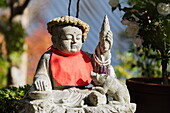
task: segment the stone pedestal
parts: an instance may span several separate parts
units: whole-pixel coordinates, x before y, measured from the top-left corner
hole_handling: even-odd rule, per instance
[[[105,95],[102,95],[98,94],[98,92],[90,90],[71,89],[67,89],[69,90],[53,90],[49,96],[45,98],[41,98],[40,93],[36,93],[37,98],[35,101],[35,96],[33,100],[29,97],[22,99],[17,107],[18,113],[133,113],[135,109],[135,106],[131,104],[127,105],[121,105],[118,101],[114,106],[113,102],[106,104],[106,100]],[[90,98],[87,96],[91,96],[90,99],[92,101],[96,101],[95,104],[97,106],[89,106],[87,100]],[[44,95],[44,94],[45,93],[41,94]],[[100,101],[100,102],[97,101],[101,100]],[[134,110],[133,108],[134,106]]]

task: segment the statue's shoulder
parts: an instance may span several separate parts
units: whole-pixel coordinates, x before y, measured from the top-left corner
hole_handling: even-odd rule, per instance
[[[41,59],[50,59],[52,52],[52,50],[49,50],[45,52],[41,57]]]

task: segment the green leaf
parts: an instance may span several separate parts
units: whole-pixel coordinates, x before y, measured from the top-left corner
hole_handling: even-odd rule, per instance
[[[5,2],[5,0],[0,0],[0,7],[6,7],[7,6]]]
[[[167,37],[167,34],[164,33],[163,36],[166,37]]]
[[[159,25],[159,22],[155,22],[154,25]]]
[[[23,98],[23,97],[29,89],[30,87],[30,85],[26,85],[23,87],[18,87],[20,88],[14,87],[8,87],[0,89],[0,104],[1,102],[0,107],[0,109],[2,113],[12,113],[16,112],[16,107],[18,103],[19,100]]]

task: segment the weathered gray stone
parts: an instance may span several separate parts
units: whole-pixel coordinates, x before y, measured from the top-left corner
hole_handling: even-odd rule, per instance
[[[100,36],[100,41],[93,55],[88,54],[85,56],[90,57],[89,62],[91,61],[93,68],[93,72],[90,73],[91,69],[86,76],[81,73],[81,77],[75,81],[74,80],[75,85],[62,85],[55,78],[60,72],[60,80],[65,82],[66,80],[70,83],[71,79],[75,74],[63,77],[64,76],[61,72],[68,73],[67,68],[61,68],[64,69],[52,75],[53,70],[57,71],[56,64],[52,70],[51,65],[54,62],[58,64],[58,60],[50,60],[54,51],[50,50],[43,54],[40,60],[35,74],[33,83],[31,88],[28,93],[23,100],[20,101],[17,107],[19,113],[134,113],[136,108],[136,104],[130,103],[130,96],[125,84],[116,79],[113,67],[110,65],[110,61],[111,55],[110,50],[113,43],[112,34],[107,16],[105,16],[101,29]],[[64,16],[50,21],[48,24],[48,30],[52,35],[53,49],[54,49],[68,55],[74,55],[70,57],[72,57],[81,50],[82,45],[86,38],[87,33],[89,29],[89,25],[76,18],[69,16]],[[92,89],[81,89],[77,82],[90,83],[86,78],[90,78],[93,82]],[[73,73],[78,73],[84,70],[88,70],[88,68],[79,68],[79,70]],[[78,68],[80,65],[70,67],[71,71],[74,68]],[[84,59],[82,63],[87,64],[87,61]],[[112,102],[107,98],[112,97]],[[85,76],[85,81],[82,80],[83,76]],[[84,58],[82,55],[80,59]],[[67,63],[63,65],[66,67]],[[79,88],[76,88],[77,85]]]

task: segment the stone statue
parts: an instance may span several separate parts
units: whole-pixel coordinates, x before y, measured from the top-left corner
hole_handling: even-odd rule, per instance
[[[34,78],[32,86],[28,93],[23,100],[22,100],[17,108],[19,113],[42,113],[40,112],[49,113],[71,113],[75,112],[86,113],[97,112],[110,113],[134,113],[136,107],[134,103],[130,103],[130,98],[129,93],[125,85],[117,79],[113,68],[110,64],[111,56],[110,50],[113,43],[112,34],[107,16],[105,16],[101,29],[100,36],[100,40],[93,54],[90,54],[81,50],[83,44],[87,36],[89,29],[89,25],[77,18],[70,16],[63,16],[52,20],[47,23],[48,28],[48,32],[52,35],[51,39],[53,44],[48,51],[43,54],[39,62]],[[108,98],[111,97],[112,101]]]
[[[96,87],[93,88],[93,89],[102,93],[102,94],[106,94],[111,97],[112,97],[112,101],[109,101],[109,103],[115,104],[128,105],[132,111],[134,111],[136,106],[136,105],[132,103],[131,105],[130,100],[130,96],[127,88],[125,84],[112,76],[111,76],[107,74],[100,74],[93,72],[91,72],[91,76],[93,80],[94,84],[95,82]]]
[[[100,74],[93,72],[91,72],[91,76],[95,85],[100,86],[102,87],[94,87],[93,89],[97,90],[103,94],[107,94],[106,93],[113,98],[114,98],[114,100],[118,101],[123,104],[125,103],[129,104],[130,102],[130,98],[128,90],[125,85],[125,84],[121,82],[117,79],[113,77],[108,75],[109,74]]]

